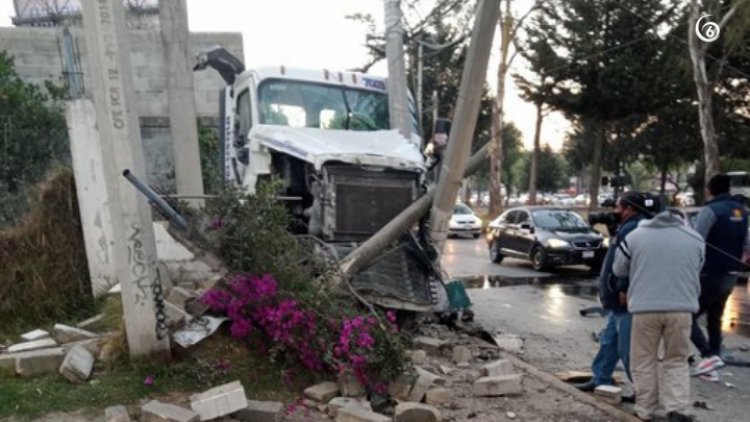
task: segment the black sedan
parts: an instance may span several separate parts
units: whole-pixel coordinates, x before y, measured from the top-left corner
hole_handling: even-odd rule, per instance
[[[518,207],[507,210],[489,225],[487,238],[491,262],[500,263],[505,256],[531,260],[534,270],[541,271],[557,265],[572,265],[585,264],[598,271],[600,268],[607,250],[607,244],[601,234],[592,229],[580,215],[572,210],[552,207]]]

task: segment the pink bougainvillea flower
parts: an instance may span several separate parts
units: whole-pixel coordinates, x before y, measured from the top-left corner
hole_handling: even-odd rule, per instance
[[[155,382],[155,376],[150,374],[146,376],[143,382],[144,386],[149,387],[150,387],[154,386]]]

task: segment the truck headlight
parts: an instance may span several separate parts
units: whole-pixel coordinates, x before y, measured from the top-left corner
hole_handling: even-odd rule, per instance
[[[559,239],[553,238],[554,239],[549,239],[548,244],[551,248],[566,248],[570,247],[570,243],[567,241]]]

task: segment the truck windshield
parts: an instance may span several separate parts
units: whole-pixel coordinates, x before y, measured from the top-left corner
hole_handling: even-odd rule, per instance
[[[337,129],[363,131],[384,130],[390,129],[387,94],[339,86],[335,86],[309,82],[284,80],[268,80],[261,83],[259,90],[259,112],[261,124],[326,129]]]

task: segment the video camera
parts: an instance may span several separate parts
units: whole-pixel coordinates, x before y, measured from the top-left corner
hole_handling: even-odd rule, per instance
[[[650,218],[665,209],[666,203],[660,196],[649,193],[641,193],[644,199],[644,206],[638,210],[648,218]],[[614,233],[621,221],[616,213],[612,212],[595,212],[590,214],[589,215],[588,220],[590,225],[601,224],[605,225],[610,233]]]

